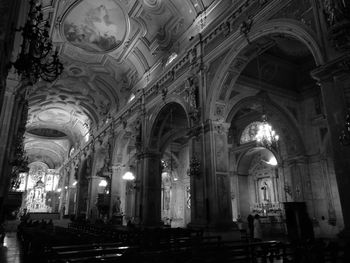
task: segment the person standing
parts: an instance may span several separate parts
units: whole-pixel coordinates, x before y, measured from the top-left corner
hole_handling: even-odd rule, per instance
[[[5,229],[3,223],[0,223],[0,247],[4,246],[3,245],[4,239],[6,234]]]
[[[260,219],[260,217],[257,213],[254,217],[253,225],[254,229],[254,235],[253,237],[255,241],[262,241],[262,233]]]
[[[247,218],[248,226],[249,234],[251,239],[253,239],[254,235],[254,223],[253,225],[254,218],[250,213]]]

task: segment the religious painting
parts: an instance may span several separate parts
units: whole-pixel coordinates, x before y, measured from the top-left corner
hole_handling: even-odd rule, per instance
[[[126,17],[122,9],[115,0],[83,0],[71,10],[64,20],[63,29],[64,35],[69,42],[75,46],[83,49],[89,52],[104,52],[112,50],[116,48],[121,44],[125,37],[127,29],[127,22]]]

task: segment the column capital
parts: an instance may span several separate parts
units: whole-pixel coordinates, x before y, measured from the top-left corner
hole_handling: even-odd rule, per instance
[[[231,123],[229,123],[221,121],[214,120],[208,119],[205,124],[204,128],[205,132],[209,131],[213,131],[219,134],[226,133],[228,132],[231,125]]]
[[[122,169],[122,164],[118,164],[111,166],[112,170],[112,171],[117,173],[121,171]]]

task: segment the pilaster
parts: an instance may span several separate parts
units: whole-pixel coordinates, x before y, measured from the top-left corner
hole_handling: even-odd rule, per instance
[[[350,55],[346,55],[316,69],[312,72],[312,76],[319,82],[321,90],[328,129],[330,136],[330,143],[333,156],[334,168],[338,185],[339,193],[343,215],[345,228],[346,233],[350,233],[350,180],[349,174],[350,168],[350,146],[344,146],[339,142],[339,137],[344,126],[345,117],[348,110],[347,107],[347,98],[344,96],[350,88],[348,81],[350,77]]]
[[[211,120],[208,120],[204,129],[205,137],[205,173],[207,184],[208,212],[209,225],[216,228],[228,228],[233,225],[232,220],[231,193],[229,173],[228,156],[228,148],[227,135],[230,125],[229,123],[220,122]]]
[[[141,177],[141,185],[142,189],[141,196],[141,205],[140,209],[141,221],[142,225],[147,226],[159,226],[161,222],[161,156],[159,152],[151,151],[147,151],[149,152],[142,153],[140,157],[140,161],[142,162],[142,166],[143,170],[139,170]]]

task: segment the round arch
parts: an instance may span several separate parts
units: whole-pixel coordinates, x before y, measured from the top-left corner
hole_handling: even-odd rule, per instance
[[[324,58],[315,38],[308,28],[300,22],[290,19],[274,19],[262,23],[252,29],[249,33],[249,41],[250,43],[263,37],[275,34],[284,34],[292,37],[300,41],[307,46],[314,58],[316,66],[324,64]],[[218,87],[216,88],[210,88],[208,92],[208,100],[206,104],[211,106],[206,109],[206,116],[214,117],[216,110],[215,105],[224,86],[225,77],[230,67],[237,65],[235,73],[236,75],[231,83],[231,86],[236,81],[242,71],[249,62],[249,60],[241,60],[240,55],[249,44],[244,36],[241,35],[235,39],[232,35],[231,48],[225,58],[216,71],[211,87]]]
[[[159,125],[167,111],[174,107],[178,109],[180,111],[181,117],[185,117],[185,124],[188,128],[190,124],[188,111],[186,102],[181,98],[177,96],[172,96],[166,99],[165,99],[163,107],[157,108],[152,112],[150,116],[149,127],[149,132],[147,138],[148,140],[145,145],[149,147],[150,149],[155,147],[153,145],[157,145],[158,150],[161,150],[162,147],[159,144],[160,141],[159,134],[157,136],[157,132],[159,127],[156,125]],[[168,140],[162,140],[163,142]]]

